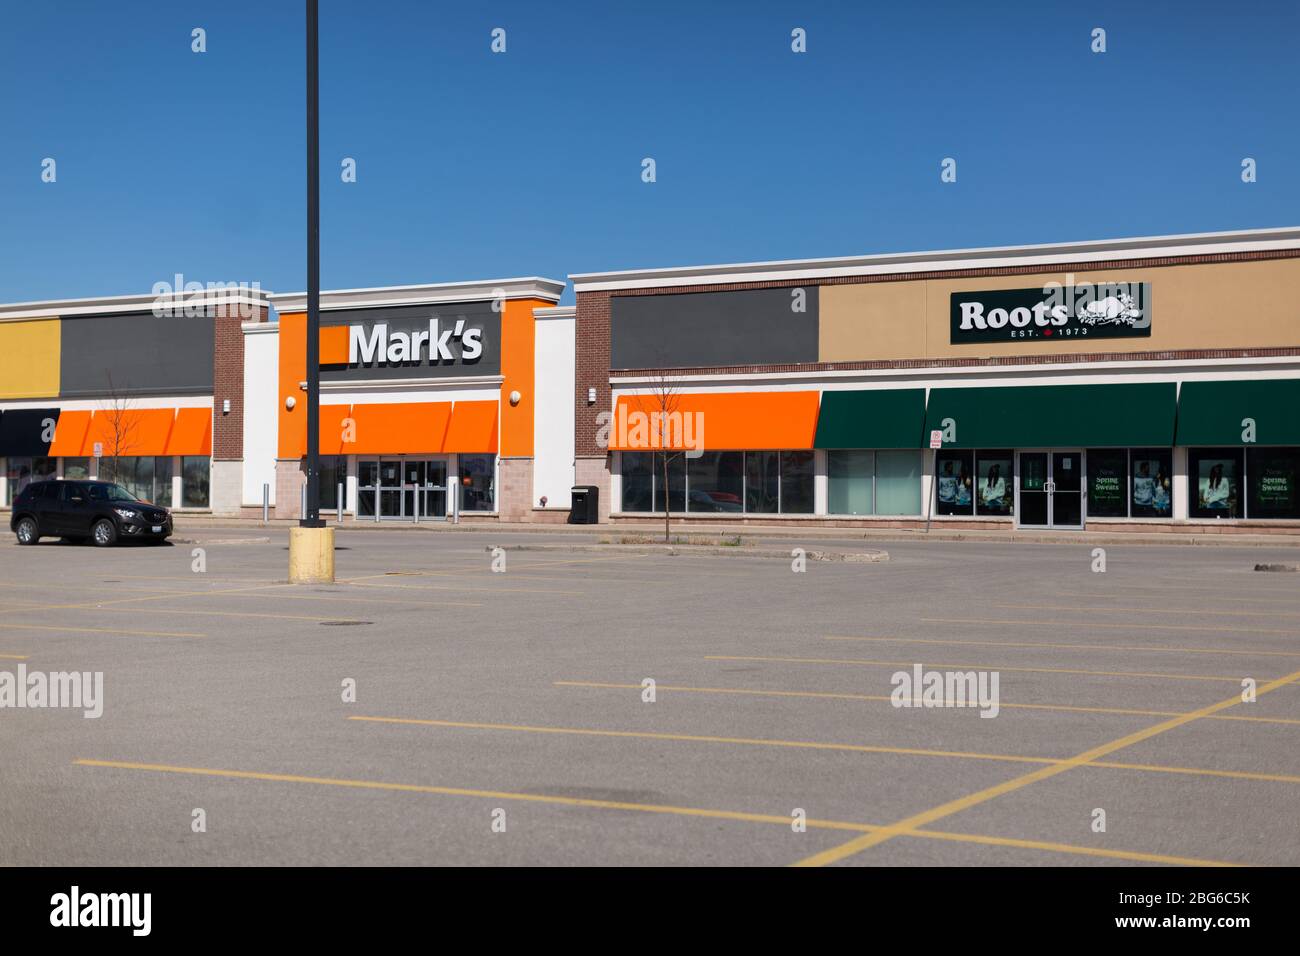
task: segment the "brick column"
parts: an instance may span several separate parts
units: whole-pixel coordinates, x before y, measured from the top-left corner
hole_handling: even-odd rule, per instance
[[[612,410],[612,392],[610,386],[610,296],[608,292],[587,292],[577,294],[575,318],[576,354],[575,387],[575,484],[596,485],[599,489],[599,509],[601,522],[609,519],[611,486],[609,452],[597,440],[602,427],[598,415]],[[588,403],[588,391],[595,388],[596,401]]]

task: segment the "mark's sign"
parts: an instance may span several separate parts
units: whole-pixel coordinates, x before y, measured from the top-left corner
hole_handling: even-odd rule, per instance
[[[371,365],[381,361],[391,364],[427,361],[431,364],[449,363],[458,360],[469,362],[477,360],[483,354],[482,327],[468,324],[465,318],[444,321],[437,317],[429,318],[428,330],[390,331],[386,323],[348,325],[348,365]]]
[[[321,358],[323,380],[335,381],[492,375],[500,372],[501,348],[501,315],[487,303],[462,303],[434,310],[424,306],[338,311],[322,315]]]
[[[1073,276],[1068,276],[1069,284],[1049,283],[1041,288],[952,293],[950,301],[950,341],[954,344],[1004,341],[1097,338],[1149,337],[1151,326],[1151,296],[1149,283],[1073,283]]]

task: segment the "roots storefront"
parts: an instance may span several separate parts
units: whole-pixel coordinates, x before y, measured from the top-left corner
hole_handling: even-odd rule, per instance
[[[789,522],[914,527],[952,522],[969,527],[1264,530],[1294,528],[1300,517],[1300,231],[1271,230],[1111,242],[577,275],[578,425],[576,437],[578,481],[605,488],[605,517],[613,522],[642,523],[667,506],[687,520]]]

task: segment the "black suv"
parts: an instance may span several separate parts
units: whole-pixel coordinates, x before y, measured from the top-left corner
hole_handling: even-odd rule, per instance
[[[120,540],[149,540],[161,542],[173,534],[172,517],[168,510],[140,500],[118,484],[103,481],[48,480],[30,483],[13,502],[10,524],[20,545],[35,545],[43,535],[70,540],[89,538],[99,547],[108,547]]]

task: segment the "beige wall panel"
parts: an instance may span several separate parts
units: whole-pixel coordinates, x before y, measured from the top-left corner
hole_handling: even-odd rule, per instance
[[[819,360],[823,362],[850,361],[880,358],[926,358],[926,282],[882,282],[822,286],[819,291]]]
[[[1300,258],[1279,260],[1098,271],[1052,273],[945,280],[898,281],[821,287],[820,359],[825,362],[927,358],[972,358],[1048,354],[1288,347],[1300,347]],[[949,309],[952,292],[1041,287],[1051,280],[1065,284],[1087,282],[1150,282],[1153,323],[1150,337],[1040,340],[950,345]]]

